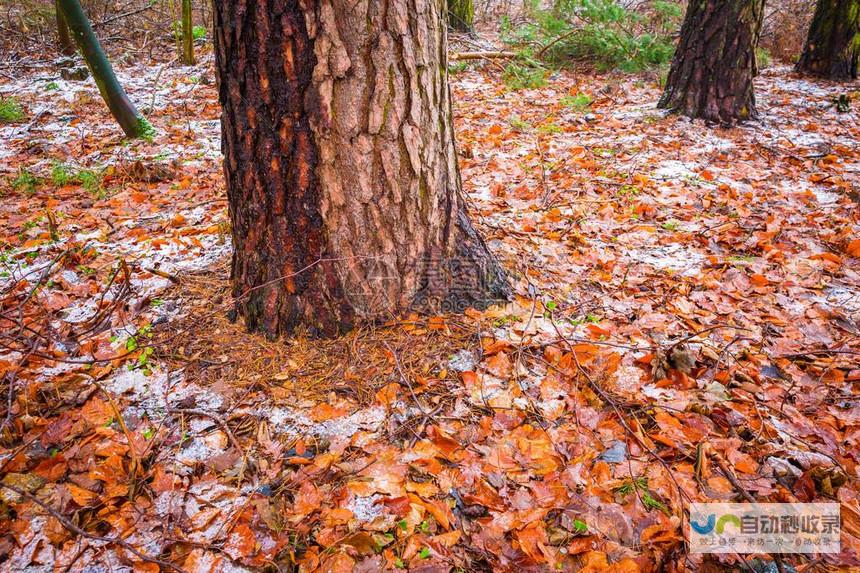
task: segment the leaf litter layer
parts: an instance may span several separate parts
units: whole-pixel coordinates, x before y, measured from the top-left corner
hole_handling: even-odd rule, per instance
[[[457,316],[412,318],[359,330],[339,340],[265,341],[230,322],[227,277],[230,243],[218,150],[216,94],[207,61],[194,68],[139,68],[125,82],[133,99],[155,103],[156,141],[126,144],[116,135],[90,83],[58,82],[48,90],[49,68],[0,85],[0,95],[17,94],[30,115],[26,122],[0,128],[3,263],[0,341],[4,404],[0,542],[6,570],[205,571],[300,570],[543,571],[768,570],[769,556],[703,558],[684,551],[685,508],[690,501],[840,501],[843,514],[842,554],[783,558],[783,568],[837,570],[857,566],[860,523],[857,482],[860,297],[860,189],[858,110],[838,114],[832,101],[844,87],[800,80],[785,69],[770,69],[756,81],[763,121],[730,130],[716,130],[656,111],[657,87],[628,77],[559,75],[543,90],[508,91],[492,68],[469,70],[452,76],[465,190],[482,230],[513,276],[518,294],[509,306]]]

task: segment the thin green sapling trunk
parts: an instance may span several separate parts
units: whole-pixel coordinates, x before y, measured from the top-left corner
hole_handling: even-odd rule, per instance
[[[145,119],[137,110],[118,81],[110,63],[97,38],[79,0],[57,0],[58,5],[77,45],[84,57],[102,96],[114,117],[128,137],[133,138],[149,136],[152,128]]]
[[[194,52],[194,47],[192,5],[191,0],[182,0],[182,35],[183,41],[182,60],[185,65],[194,65],[195,61]]]

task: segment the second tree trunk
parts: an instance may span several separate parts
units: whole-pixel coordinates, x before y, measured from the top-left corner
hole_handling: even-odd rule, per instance
[[[303,327],[315,334],[331,335],[349,329],[356,319],[385,319],[412,310],[437,312],[497,301],[509,293],[504,274],[467,218],[456,160],[446,68],[446,36],[440,2],[421,0],[334,0],[310,2],[295,0],[237,0],[215,3],[216,64],[219,75],[225,169],[234,243],[232,270],[233,293],[248,328],[275,336]]]
[[[798,71],[819,77],[836,80],[856,79],[858,75],[858,58],[860,58],[860,0],[818,0],[806,43],[801,57],[797,65]]]
[[[755,53],[759,38],[764,9],[764,0],[691,0],[688,6],[677,51],[673,59],[665,90],[658,107],[671,110],[695,118],[726,124],[755,117],[756,111],[753,81],[756,71]]]
[[[448,0],[448,8],[449,24],[453,29],[465,32],[472,32],[474,25],[474,0]]]

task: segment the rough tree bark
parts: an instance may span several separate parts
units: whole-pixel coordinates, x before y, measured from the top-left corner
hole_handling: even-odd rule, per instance
[[[849,80],[858,78],[858,60],[860,60],[860,0],[818,0],[804,49],[796,67],[799,72],[832,80]]]
[[[429,0],[227,0],[215,2],[215,38],[222,118],[222,143],[234,245],[232,285],[238,311],[249,329],[275,336],[304,328],[314,335],[332,335],[350,329],[356,319],[382,319],[410,310],[429,311],[459,310],[469,305],[479,306],[508,297],[507,278],[469,222],[461,192],[452,128],[446,57],[446,32],[439,1]]]
[[[474,25],[474,0],[448,0],[448,8],[449,24],[452,29],[464,32],[472,32]]]
[[[55,0],[55,9],[58,38],[58,44],[61,54],[65,56],[73,56],[75,53],[75,45],[71,37],[69,29],[61,10],[59,0]]]
[[[755,52],[759,39],[764,9],[764,0],[690,0],[681,32],[681,37],[670,70],[665,90],[657,106],[692,117],[725,124],[757,117],[753,81],[756,71]]]
[[[145,135],[148,125],[145,119],[138,112],[117,80],[111,65],[98,40],[81,5],[79,0],[57,0],[65,20],[70,28],[74,39],[86,61],[101,94],[112,114],[128,137],[133,138]]]

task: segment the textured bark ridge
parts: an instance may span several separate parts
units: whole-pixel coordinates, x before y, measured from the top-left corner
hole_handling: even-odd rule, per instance
[[[755,50],[758,43],[764,10],[764,0],[690,0],[681,32],[680,41],[672,63],[665,90],[658,107],[671,110],[692,117],[725,124],[757,117],[753,84],[756,73]]]
[[[460,192],[447,79],[446,40],[440,4],[434,0],[240,0],[215,2],[217,67],[219,73],[225,167],[235,250],[232,266],[234,296],[249,328],[275,336],[305,326],[314,334],[330,335],[350,329],[355,319],[384,319],[406,310],[445,311],[498,301],[509,293],[505,276],[469,222]]]
[[[860,60],[860,0],[818,0],[804,49],[796,67],[799,72],[819,77],[835,80],[849,80],[858,78],[858,60]]]

